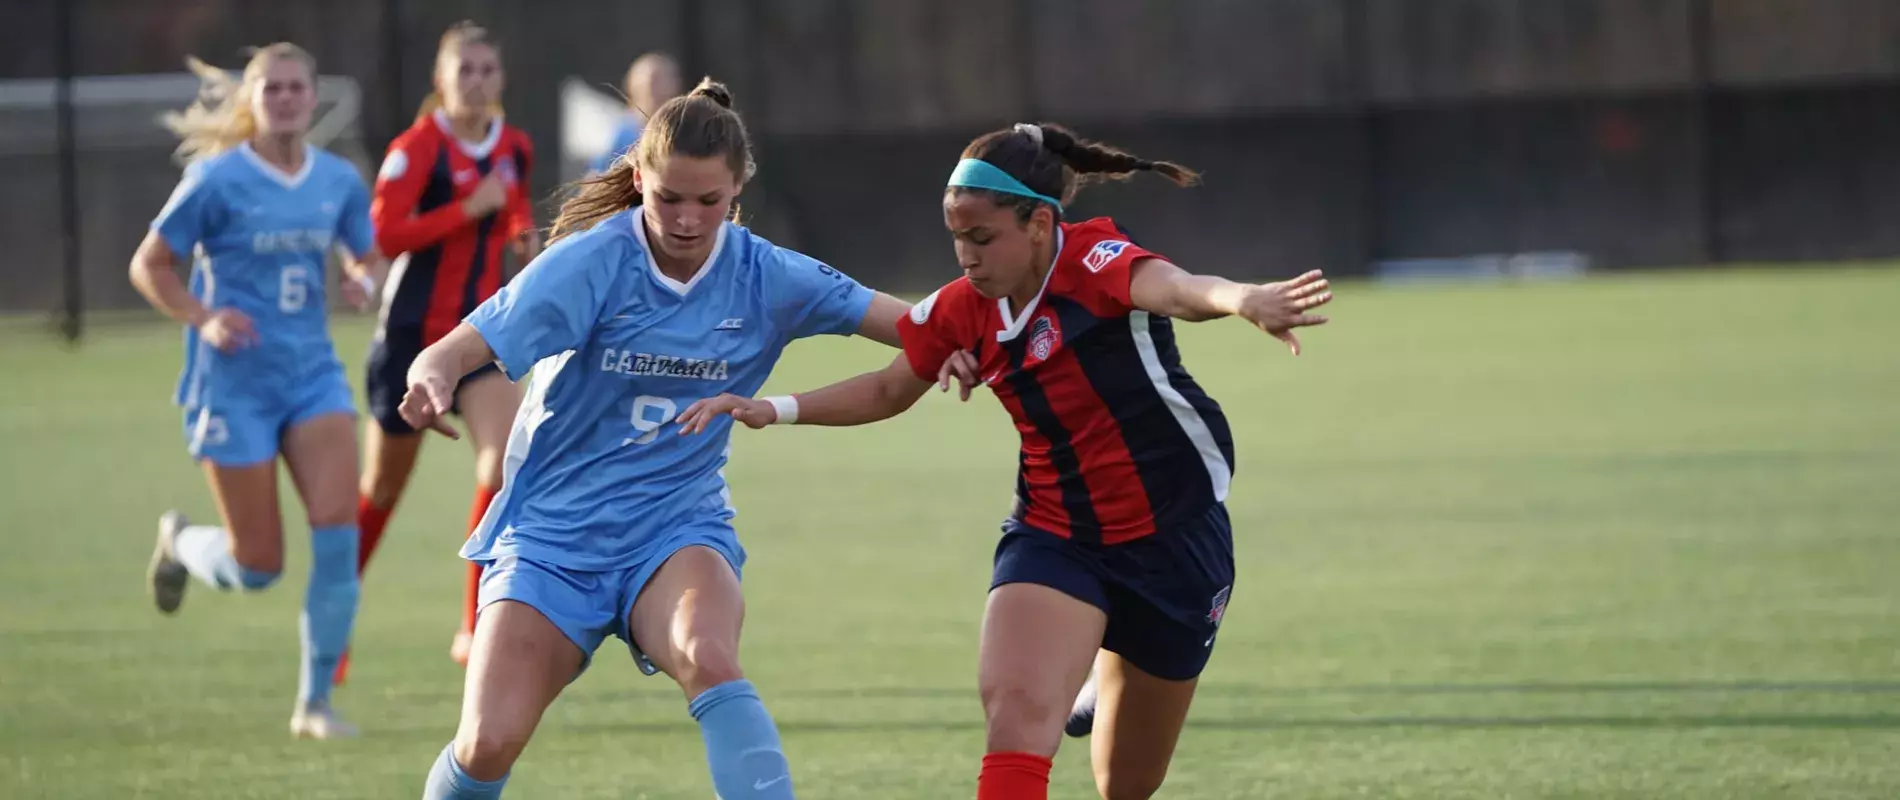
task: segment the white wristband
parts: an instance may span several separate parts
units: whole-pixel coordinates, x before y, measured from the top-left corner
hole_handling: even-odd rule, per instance
[[[799,408],[798,402],[795,396],[771,396],[763,399],[774,407],[777,417],[774,424],[795,424],[798,418]]]

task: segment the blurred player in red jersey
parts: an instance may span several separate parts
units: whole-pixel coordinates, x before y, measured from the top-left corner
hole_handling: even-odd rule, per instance
[[[435,92],[425,101],[414,124],[392,143],[375,185],[372,210],[378,246],[396,258],[367,367],[367,391],[372,420],[365,426],[366,460],[357,515],[360,529],[359,572],[370,560],[416,462],[423,438],[398,413],[409,367],[421,350],[444,336],[503,285],[503,250],[512,250],[523,264],[539,249],[528,184],[534,154],[526,133],[504,123],[500,102],[504,79],[499,47],[484,29],[465,21],[450,28],[441,39],[434,74]],[[492,364],[464,378],[456,393],[457,410],[464,418],[476,453],[475,494],[468,521],[472,530],[500,488],[505,441],[519,402],[519,391]],[[480,567],[471,563],[465,588],[463,620],[451,647],[451,658],[465,665],[472,634]]]
[[[1098,790],[1107,798],[1145,798],[1159,789],[1232,590],[1234,561],[1226,499],[1235,459],[1225,414],[1182,367],[1171,320],[1199,321],[1237,315],[1300,351],[1294,329],[1327,321],[1308,312],[1332,299],[1327,282],[1317,270],[1285,282],[1252,285],[1192,274],[1136,244],[1109,218],[1064,223],[1063,210],[1083,180],[1153,171],[1185,187],[1199,176],[1178,164],[1151,161],[1076,137],[1062,126],[1020,125],[980,137],[965,150],[942,201],[963,276],[924,300],[898,325],[905,352],[889,366],[806,394],[753,400],[725,395],[694,404],[681,416],[687,433],[726,413],[755,428],[770,424],[859,425],[904,412],[958,361],[976,360],[980,376],[1009,411],[1022,438],[1016,508],[1002,528],[980,646],[979,683],[987,720],[987,746],[977,792],[979,800],[1046,799],[1049,770],[1071,706],[1094,664],[1098,691],[1092,757]]]

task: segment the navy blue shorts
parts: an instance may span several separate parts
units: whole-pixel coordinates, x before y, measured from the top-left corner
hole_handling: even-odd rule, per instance
[[[1101,648],[1117,653],[1144,672],[1170,681],[1198,678],[1208,661],[1231,592],[1234,570],[1231,524],[1225,506],[1217,503],[1198,519],[1132,541],[1111,545],[1073,541],[1012,520],[1003,525],[1004,534],[996,550],[991,588],[1010,583],[1029,583],[1050,587],[1102,609],[1108,618]]]
[[[401,418],[399,409],[407,387],[407,373],[412,363],[423,349],[420,329],[388,329],[381,332],[371,344],[366,366],[366,392],[369,412],[384,432],[394,435],[412,434],[418,432]],[[491,362],[464,377],[458,387],[493,372],[499,374],[498,368]],[[451,410],[459,412],[459,407]]]

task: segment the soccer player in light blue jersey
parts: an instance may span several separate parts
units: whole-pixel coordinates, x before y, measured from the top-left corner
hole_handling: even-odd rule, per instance
[[[199,103],[164,120],[180,137],[186,173],[134,256],[130,279],[153,306],[185,325],[185,367],[177,391],[189,451],[202,465],[225,526],[190,525],[176,510],[162,516],[147,579],[157,608],[168,615],[177,611],[191,576],[219,590],[262,590],[275,583],[283,567],[284,548],[275,463],[282,456],[302,498],[312,532],[313,561],[300,624],[302,651],[299,690],[290,725],[294,736],[324,739],[354,735],[331,707],[332,672],[349,639],[357,602],[355,500],[357,465],[353,396],[327,330],[325,267],[328,253],[339,244],[347,251],[343,299],[363,308],[374,285],[374,254],[367,187],[350,163],[305,143],[316,101],[314,60],[297,46],[281,42],[257,51],[239,79],[192,59],[205,84]],[[189,288],[178,279],[177,264],[194,263]]]
[[[423,794],[429,800],[495,798],[544,711],[610,634],[626,642],[643,673],[664,672],[679,684],[703,736],[714,789],[725,800],[792,798],[792,780],[775,725],[736,660],[744,607],[739,580],[745,556],[734,531],[724,468],[730,424],[715,425],[706,436],[680,436],[676,417],[698,399],[759,388],[790,340],[817,335],[857,333],[895,347],[906,304],[867,289],[821,262],[777,246],[727,220],[752,167],[746,133],[725,87],[710,81],[657,109],[632,158],[585,182],[554,224],[554,244],[510,284],[414,361],[400,412],[411,425],[454,435],[443,421],[460,377],[491,361],[528,386],[504,458],[503,489],[461,555],[487,565],[458,733],[435,762]]]

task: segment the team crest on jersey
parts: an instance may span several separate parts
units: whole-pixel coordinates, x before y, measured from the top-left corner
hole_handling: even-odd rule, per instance
[[[518,175],[513,158],[504,158],[498,160],[496,164],[495,169],[505,184],[512,186],[518,181]]]
[[[1038,361],[1047,360],[1061,341],[1061,333],[1050,316],[1039,316],[1032,325],[1029,352]]]
[[[1117,240],[1104,240],[1096,244],[1083,258],[1083,264],[1092,272],[1099,272],[1110,264],[1123,253],[1128,246],[1129,242]]]

